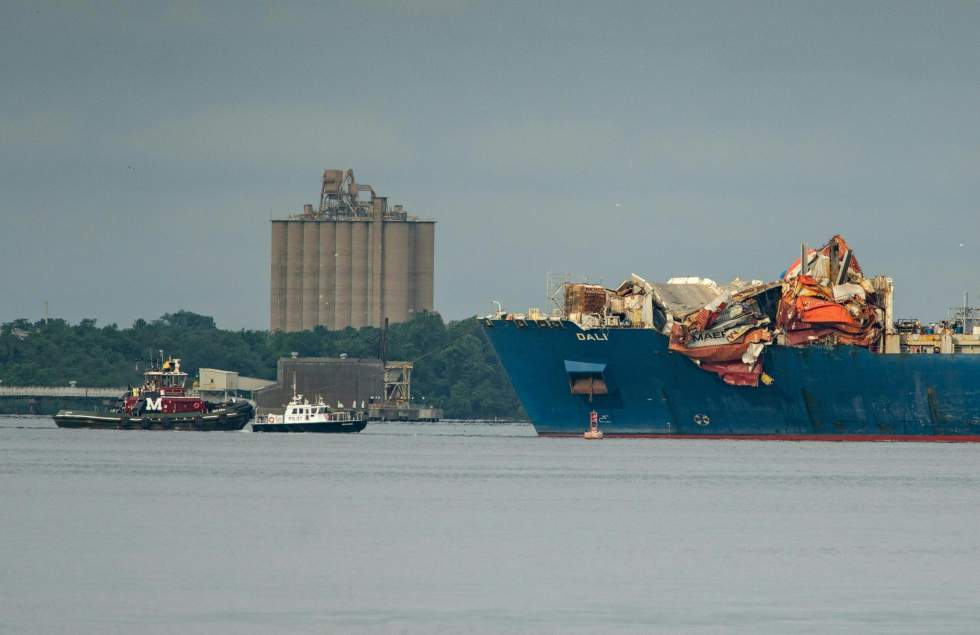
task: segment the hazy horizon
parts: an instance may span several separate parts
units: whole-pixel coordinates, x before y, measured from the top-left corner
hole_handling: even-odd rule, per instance
[[[613,286],[633,272],[652,280],[688,275],[774,279],[796,257],[801,242],[818,246],[836,232],[846,236],[866,272],[895,278],[897,315],[939,319],[967,293],[980,300],[980,45],[980,3],[718,3],[519,4],[427,0],[409,5],[380,1],[305,6],[289,3],[267,7],[218,2],[131,6],[106,3],[7,3],[0,7],[0,192],[0,321],[41,318],[46,300],[52,317],[123,325],[182,309],[213,316],[222,328],[269,328],[270,222],[316,201],[323,169],[352,167],[358,179],[420,217],[437,219],[435,307],[448,320],[491,311],[495,299],[514,311],[544,304],[546,272],[572,272]]]

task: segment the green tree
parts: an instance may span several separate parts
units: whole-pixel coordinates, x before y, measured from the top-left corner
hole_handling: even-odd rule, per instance
[[[321,327],[306,331],[288,333],[253,330],[228,331],[217,328],[213,318],[180,309],[150,322],[140,319],[124,330],[113,324],[98,328],[94,319],[82,319],[76,326],[58,318],[33,323],[23,319],[0,325],[0,380],[9,385],[64,385],[73,380],[88,386],[120,386],[140,382],[147,363],[162,350],[183,360],[183,368],[193,376],[203,367],[231,369],[247,376],[275,379],[277,359],[291,355],[335,357],[343,353],[351,357],[376,358],[380,353],[381,329],[369,327],[331,331]],[[409,322],[394,324],[388,329],[386,359],[414,362],[413,393],[416,399],[443,409],[448,418],[512,418],[524,416],[521,407],[480,326],[475,317],[446,324],[437,313],[419,313]],[[13,335],[14,328],[27,336]]]

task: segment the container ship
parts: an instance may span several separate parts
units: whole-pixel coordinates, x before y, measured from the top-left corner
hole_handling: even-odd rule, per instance
[[[890,277],[866,277],[844,238],[835,236],[821,248],[802,247],[799,258],[774,282],[736,280],[724,285],[703,278],[676,278],[653,284],[634,274],[616,289],[570,282],[563,284],[559,306],[549,314],[533,309],[521,314],[501,311],[482,319],[483,327],[539,436],[578,436],[597,427],[607,437],[711,438],[846,441],[980,441],[980,329],[969,325],[973,311],[966,303],[955,319],[924,326],[916,320],[896,320],[893,315],[893,285]]]

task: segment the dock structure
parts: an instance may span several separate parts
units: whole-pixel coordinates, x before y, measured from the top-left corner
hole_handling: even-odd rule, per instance
[[[351,358],[291,357],[279,359],[277,365],[277,382],[254,392],[258,415],[264,415],[280,411],[289,400],[294,382],[298,392],[311,398],[322,396],[329,405],[361,413],[370,421],[438,421],[444,416],[441,409],[412,401],[411,382],[412,363],[403,361],[386,361],[379,358]]]
[[[14,386],[0,385],[0,398],[87,398],[117,398],[127,392],[128,387],[91,387],[69,386]]]
[[[302,213],[271,221],[271,267],[270,330],[292,331],[309,330],[319,325],[332,330],[370,326],[380,327],[387,318],[392,322],[406,322],[417,312],[433,311],[434,239],[435,221],[421,219],[408,213],[401,204],[389,207],[386,197],[378,196],[370,185],[356,183],[352,170],[329,169],[323,172],[319,205],[305,204]]]
[[[89,403],[98,402],[106,403],[118,399],[130,389],[126,387],[88,387],[72,385],[66,386],[16,386],[0,384],[0,402],[5,402],[5,410],[12,407],[14,412],[36,415],[41,414],[54,408],[57,401],[63,399],[84,400]]]

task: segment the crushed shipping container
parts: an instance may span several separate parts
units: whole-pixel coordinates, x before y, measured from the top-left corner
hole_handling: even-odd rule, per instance
[[[884,277],[866,278],[846,241],[837,234],[819,249],[801,249],[801,255],[776,282],[734,280],[724,286],[704,278],[672,278],[666,283],[650,283],[634,273],[615,290],[591,284],[571,283],[565,284],[565,316],[584,327],[629,326],[655,328],[669,337],[669,350],[686,356],[705,371],[716,373],[725,383],[741,386],[756,386],[774,381],[764,371],[764,348],[774,343],[787,346],[828,345],[881,346],[886,299],[891,290],[890,280]]]

